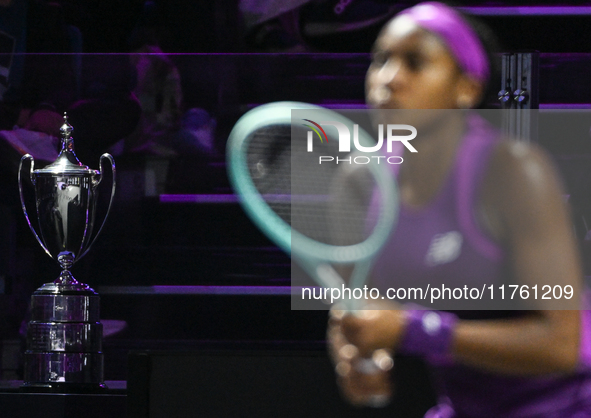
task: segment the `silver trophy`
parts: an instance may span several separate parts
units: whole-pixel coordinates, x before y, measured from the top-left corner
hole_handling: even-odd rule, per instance
[[[64,113],[64,122],[60,129],[62,137],[61,151],[56,160],[44,168],[35,170],[33,157],[29,154],[22,156],[18,176],[20,197],[25,216],[31,230],[39,243],[48,255],[58,262],[63,270],[57,279],[38,288],[31,297],[31,316],[27,331],[27,344],[25,356],[23,389],[59,392],[89,392],[104,389],[104,360],[102,350],[102,327],[99,316],[99,295],[87,285],[77,281],[70,272],[72,265],[86,254],[102,229],[112,203],[115,189],[115,164],[111,155],[103,154],[100,158],[98,171],[83,165],[76,156],[71,135],[73,129]],[[105,217],[100,223],[95,221],[99,183],[103,175],[103,163],[106,159],[109,163],[112,171],[111,195]],[[36,219],[28,215],[21,178],[24,163],[30,159],[30,179],[35,189],[36,207]]]

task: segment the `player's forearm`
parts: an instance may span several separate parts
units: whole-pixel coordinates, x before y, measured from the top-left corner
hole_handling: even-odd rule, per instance
[[[534,313],[522,318],[505,320],[475,321],[459,321],[454,332],[452,351],[456,361],[493,372],[515,375],[535,375],[555,373],[568,373],[573,371],[577,364],[578,358],[580,311],[553,311],[542,313]]]

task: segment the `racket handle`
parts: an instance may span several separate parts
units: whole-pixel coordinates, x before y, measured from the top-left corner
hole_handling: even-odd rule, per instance
[[[382,408],[386,406],[390,403],[391,399],[391,396],[386,394],[381,395],[375,394],[376,395],[371,395],[367,401],[366,400],[366,405],[373,408]]]
[[[363,374],[371,375],[372,374],[376,374],[382,371],[376,363],[370,358],[360,358],[355,364],[355,370]]]
[[[356,361],[354,366],[357,371],[364,374],[374,374],[389,371],[394,366],[394,361],[391,355],[388,350],[384,349],[379,349],[373,352],[372,357],[368,358],[360,358]]]

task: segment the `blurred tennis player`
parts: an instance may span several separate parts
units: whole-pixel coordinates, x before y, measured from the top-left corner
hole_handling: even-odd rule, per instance
[[[563,203],[561,185],[547,155],[537,147],[503,139],[480,118],[461,119],[461,111],[447,117],[419,122],[428,128],[412,142],[418,153],[405,152],[397,177],[402,200],[398,224],[373,271],[373,279],[382,287],[417,287],[432,283],[464,283],[477,286],[510,282],[532,285],[539,283],[568,283],[580,290],[582,273],[567,209]],[[588,361],[591,350],[588,337],[588,310],[486,311],[428,311],[405,306],[399,309],[374,310],[360,316],[333,313],[328,329],[329,349],[334,361],[342,393],[354,404],[367,404],[391,393],[390,375],[396,369],[370,374],[360,372],[355,363],[381,349],[423,357],[432,368],[441,403],[427,412],[426,418],[496,417],[591,417],[591,374]],[[493,63],[485,30],[447,5],[430,1],[402,11],[384,27],[374,45],[372,62],[366,77],[367,104],[377,109],[465,109],[478,107],[486,96]]]

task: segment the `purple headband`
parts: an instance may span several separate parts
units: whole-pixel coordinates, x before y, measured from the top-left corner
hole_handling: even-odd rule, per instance
[[[490,72],[487,56],[484,48],[476,33],[457,11],[450,7],[438,2],[425,2],[400,12],[398,16],[408,16],[419,26],[439,36],[448,47],[458,63],[465,73],[484,83],[488,80]]]

